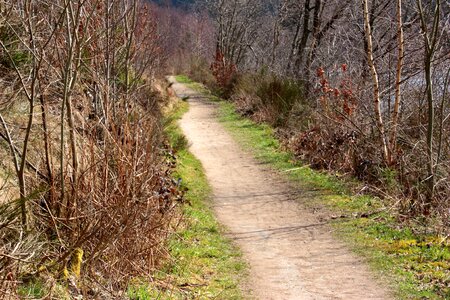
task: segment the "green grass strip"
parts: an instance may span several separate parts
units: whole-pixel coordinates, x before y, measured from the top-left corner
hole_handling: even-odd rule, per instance
[[[224,231],[216,220],[210,207],[211,188],[208,184],[201,163],[187,149],[187,142],[176,122],[188,109],[188,103],[179,101],[172,112],[168,114],[165,132],[176,151],[177,161],[176,177],[182,178],[182,187],[187,189],[185,197],[189,203],[183,206],[184,221],[180,230],[170,239],[169,244],[170,259],[156,275],[153,284],[138,282],[129,288],[128,295],[131,299],[137,300],[158,299],[242,299],[239,283],[246,273],[246,266],[242,259],[241,252],[230,240],[224,237]]]
[[[354,251],[365,258],[383,281],[390,284],[397,299],[450,299],[450,243],[448,238],[435,236],[426,234],[426,229],[417,225],[411,224],[407,226],[398,222],[388,208],[389,203],[383,201],[375,197],[365,195],[359,196],[352,195],[351,188],[356,182],[348,182],[327,173],[314,170],[294,159],[293,155],[283,149],[274,134],[273,129],[266,125],[256,123],[237,114],[233,104],[225,101],[219,101],[219,119],[237,141],[260,161],[267,164],[287,177],[296,185],[306,190],[317,189],[317,194],[313,195],[309,205],[315,206],[320,205],[336,216],[345,215],[349,217],[333,221],[333,225],[339,238],[345,240]],[[181,77],[184,82],[197,91],[201,92],[206,88],[185,78]],[[367,215],[369,217],[351,217],[377,211],[381,212]]]

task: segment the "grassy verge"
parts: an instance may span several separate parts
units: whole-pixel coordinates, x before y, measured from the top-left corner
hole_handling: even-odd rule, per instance
[[[370,264],[385,281],[390,283],[398,299],[450,299],[450,243],[448,238],[424,234],[425,230],[416,226],[408,226],[398,223],[384,202],[380,199],[368,196],[355,196],[351,194],[348,184],[341,181],[334,176],[313,170],[299,162],[294,160],[291,154],[281,149],[279,141],[275,137],[271,128],[266,125],[257,124],[236,114],[234,107],[231,103],[220,101],[219,119],[240,144],[253,153],[256,158],[284,174],[298,185],[319,190],[313,202],[325,207],[333,215],[344,215],[349,217],[336,219],[332,222],[337,234],[349,244],[355,252],[365,257]],[[184,80],[189,86],[201,92],[205,87],[199,88],[197,84]]]
[[[184,75],[177,75],[175,77],[177,81],[177,82],[185,84],[191,88],[192,89],[206,95],[211,99],[209,100],[216,102],[220,102],[221,100],[220,98],[215,95],[207,88],[202,84],[191,80],[188,76]]]
[[[175,104],[173,110],[167,115],[166,133],[172,145],[176,151],[178,165],[175,175],[182,179],[182,186],[186,188],[186,199],[189,203],[183,207],[184,220],[180,229],[169,242],[170,260],[155,276],[154,282],[150,284],[136,283],[128,292],[129,297],[136,300],[153,299],[241,299],[242,297],[238,284],[240,279],[245,273],[245,265],[241,258],[241,253],[228,239],[224,238],[222,229],[215,219],[208,203],[211,191],[203,171],[201,164],[187,149],[187,142],[176,122],[188,109],[187,103],[180,101]]]

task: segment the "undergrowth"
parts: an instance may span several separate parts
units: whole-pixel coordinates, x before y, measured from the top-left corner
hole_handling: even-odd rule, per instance
[[[176,209],[183,199],[176,182],[171,179],[173,162],[168,159],[170,149],[163,144],[158,96],[153,87],[166,62],[157,25],[150,3],[141,0],[114,2],[107,6],[91,1],[73,1],[51,0],[1,1],[0,8],[0,158],[0,299],[121,299],[132,278],[146,276],[160,265],[166,251],[163,246],[171,232]],[[107,35],[109,24],[114,24],[114,34]]]
[[[192,89],[200,93],[208,95],[210,100],[216,102],[218,102],[222,100],[213,93],[204,85],[200,83],[194,81],[187,76],[185,75],[178,75],[174,78],[178,81],[176,82],[182,83],[187,85]]]
[[[185,198],[189,203],[183,207],[183,221],[178,232],[169,240],[169,247],[170,257],[167,263],[155,274],[153,282],[138,281],[129,288],[128,295],[131,299],[137,300],[156,299],[241,299],[242,297],[238,284],[245,271],[245,265],[242,260],[240,251],[227,239],[223,235],[223,230],[214,217],[208,201],[211,193],[211,189],[204,174],[201,164],[187,149],[187,142],[176,122],[188,109],[188,104],[179,100],[167,115],[166,120],[165,132],[176,152],[177,164],[175,176],[181,179],[181,187],[186,190]]]
[[[447,237],[436,236],[427,232],[427,228],[417,224],[399,222],[395,215],[395,208],[388,206],[386,202],[378,198],[365,195],[351,195],[355,182],[344,182],[341,178],[325,173],[313,170],[295,159],[293,155],[283,150],[274,135],[273,129],[267,125],[258,124],[237,114],[234,105],[228,102],[220,101],[219,118],[222,123],[235,138],[241,144],[259,160],[284,174],[297,185],[317,190],[317,195],[311,202],[315,205],[323,206],[325,210],[329,212],[331,222],[338,236],[348,242],[352,249],[366,259],[377,272],[384,282],[392,287],[398,299],[450,299],[450,243]],[[184,80],[188,85],[198,91],[202,91],[191,82]]]

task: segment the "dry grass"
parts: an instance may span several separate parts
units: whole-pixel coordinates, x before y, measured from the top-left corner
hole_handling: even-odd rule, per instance
[[[1,174],[0,197],[4,199],[0,205],[0,294],[10,298],[58,298],[82,296],[86,299],[116,298],[126,289],[130,278],[150,276],[166,253],[164,244],[178,217],[175,209],[183,197],[171,175],[176,162],[163,135],[160,111],[161,97],[152,87],[154,75],[162,62],[156,34],[156,26],[144,2],[128,0],[114,5],[113,11],[125,11],[120,5],[136,6],[136,10],[126,9],[128,17],[124,19],[121,13],[108,15],[117,26],[106,37],[104,29],[104,8],[85,1],[77,3],[82,11],[80,19],[68,24],[57,17],[68,13],[69,7],[53,1],[30,1],[30,18],[21,12],[29,10],[21,2],[13,3],[0,12],[0,33],[4,47],[0,51],[0,81],[9,85],[1,93],[0,113],[6,121],[0,127],[0,132],[8,138],[0,138],[0,154],[8,159],[1,162]],[[13,152],[20,162],[26,145],[24,184],[19,181],[20,176],[13,166]],[[72,29],[78,32],[80,40],[89,39],[89,43],[70,44],[71,39],[66,36]],[[103,64],[107,58],[109,51],[122,54],[109,59],[110,70],[107,75]],[[72,57],[69,50],[71,46],[80,53],[80,58]],[[35,39],[29,40],[27,26],[32,26]],[[66,81],[67,70],[63,62],[70,64],[70,80]],[[25,188],[19,198],[16,192],[20,186]],[[123,30],[124,26],[135,29],[131,31]],[[80,26],[71,28],[78,21]],[[108,42],[110,49],[104,48]]]

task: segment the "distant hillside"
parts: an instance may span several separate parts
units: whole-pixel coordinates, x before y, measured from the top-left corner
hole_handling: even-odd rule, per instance
[[[161,4],[166,3],[170,3],[175,6],[178,7],[184,7],[189,6],[195,3],[197,1],[195,0],[151,0],[149,1]]]

